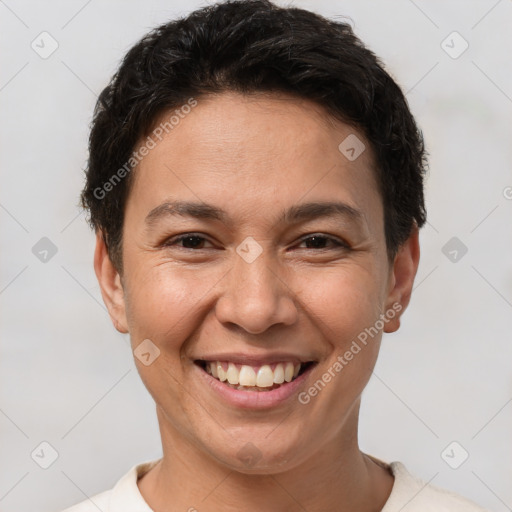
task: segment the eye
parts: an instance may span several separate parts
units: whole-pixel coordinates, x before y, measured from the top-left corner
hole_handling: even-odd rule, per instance
[[[320,234],[314,234],[306,237],[302,238],[299,245],[306,244],[306,249],[313,249],[324,250],[341,248],[350,249],[349,245],[341,240],[334,237]],[[171,247],[176,246],[181,249],[188,249],[197,250],[205,249],[209,248],[204,246],[205,243],[211,243],[204,237],[198,234],[192,233],[186,233],[166,240],[163,244],[164,247]]]
[[[325,235],[319,234],[314,234],[303,238],[300,243],[300,245],[305,243],[308,247],[305,248],[321,249],[319,250],[332,248],[333,249],[340,248],[349,249],[349,245],[337,238]],[[325,247],[326,243],[328,245],[330,242],[331,246]]]
[[[185,249],[203,249],[204,242],[210,243],[206,238],[197,234],[191,233],[187,233],[170,239],[164,242],[163,245],[165,247],[175,246],[182,243],[183,245],[177,247]]]

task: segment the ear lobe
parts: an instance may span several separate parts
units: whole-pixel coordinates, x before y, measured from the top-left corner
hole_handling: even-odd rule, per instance
[[[415,225],[408,240],[401,246],[395,258],[389,281],[389,288],[385,306],[385,311],[393,310],[397,312],[392,319],[389,319],[384,328],[384,332],[389,333],[397,331],[400,327],[400,317],[408,306],[410,300],[415,277],[418,269],[420,255],[419,238],[419,231],[416,225]]]
[[[114,326],[120,333],[128,333],[124,295],[121,278],[117,270],[113,264],[108,253],[102,233],[99,230],[96,235],[96,245],[94,259],[94,268],[100,287],[102,296]]]

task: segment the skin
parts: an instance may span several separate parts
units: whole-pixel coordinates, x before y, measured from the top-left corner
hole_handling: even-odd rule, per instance
[[[122,333],[130,332],[133,349],[148,338],[160,349],[160,355],[149,367],[135,359],[142,380],[155,400],[163,447],[163,460],[137,482],[142,495],[155,512],[182,511],[194,507],[200,512],[226,511],[357,510],[361,512],[380,511],[392,490],[393,478],[389,471],[359,451],[357,434],[360,399],[377,360],[382,330],[306,406],[293,399],[269,410],[242,410],[228,404],[204,384],[193,361],[213,352],[273,353],[282,350],[317,362],[300,391],[306,390],[346,352],[355,338],[398,302],[403,309],[384,325],[384,332],[395,332],[409,300],[419,261],[418,232],[416,228],[391,263],[386,256],[383,208],[373,169],[373,154],[363,135],[347,125],[330,119],[320,107],[310,102],[283,95],[223,93],[198,99],[198,104],[138,165],[125,210],[122,275],[115,269],[98,232],[94,266],[113,324]],[[343,218],[319,218],[293,224],[279,221],[282,210],[308,202],[342,201],[364,213],[360,225]],[[232,222],[168,216],[159,219],[149,229],[144,219],[153,208],[170,199],[200,201],[224,209]],[[367,149],[354,161],[349,161],[337,148],[349,133],[364,141]],[[250,235],[261,245],[262,254],[250,264],[240,257],[235,249]],[[164,242],[186,232],[205,237],[198,249],[178,243],[166,246]],[[348,243],[350,248],[337,247],[325,239],[320,248],[301,239],[316,234],[330,235]],[[236,455],[249,441],[257,448],[260,459],[250,467]]]

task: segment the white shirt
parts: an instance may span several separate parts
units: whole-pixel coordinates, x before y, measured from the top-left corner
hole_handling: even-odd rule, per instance
[[[400,462],[391,462],[389,466],[394,477],[394,483],[390,496],[381,512],[487,512],[483,508],[464,498],[454,493],[426,483],[410,474],[404,465]],[[153,512],[142,496],[137,485],[137,480],[157,464],[159,460],[145,462],[134,466],[123,476],[112,489],[101,493],[63,511],[64,512],[114,512]]]

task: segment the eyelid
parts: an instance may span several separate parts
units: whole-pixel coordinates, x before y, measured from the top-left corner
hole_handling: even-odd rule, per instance
[[[313,237],[324,238],[331,241],[335,246],[344,248],[349,249],[350,245],[344,240],[333,235],[326,234],[319,232],[317,233],[313,233],[305,235],[299,239],[299,244]],[[322,250],[321,248],[316,250]]]
[[[182,233],[171,237],[166,238],[161,245],[165,247],[166,246],[174,246],[181,241],[186,238],[191,237],[195,237],[203,239],[205,241],[210,243],[214,245],[208,238],[208,237],[201,233],[191,232]],[[179,248],[188,249],[181,247]],[[195,249],[190,249],[193,250]]]
[[[166,247],[177,246],[178,248],[193,251],[198,251],[206,248],[192,249],[194,248],[187,248],[176,245],[184,239],[190,237],[196,237],[214,245],[204,233],[186,232],[165,239],[161,246]],[[307,240],[314,237],[323,238],[330,241],[335,246],[332,248],[341,248],[350,249],[350,245],[344,240],[333,235],[326,234],[326,233],[317,232],[315,233],[309,233],[300,237],[296,244],[300,245]],[[316,251],[327,250],[330,248],[320,248],[316,249],[310,249]]]

